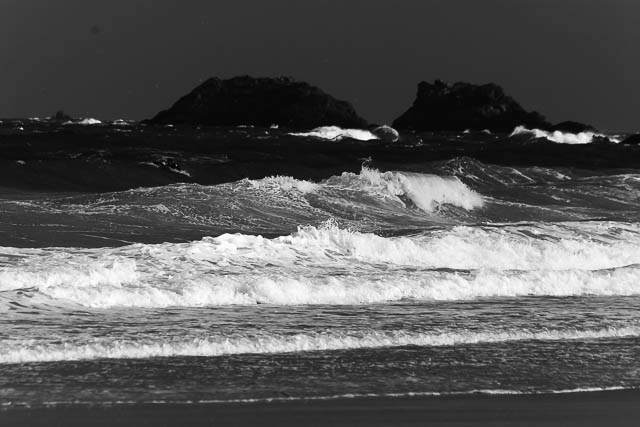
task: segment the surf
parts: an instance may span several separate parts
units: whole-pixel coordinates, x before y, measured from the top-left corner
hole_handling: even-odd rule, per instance
[[[321,227],[306,226],[289,235],[272,238],[240,234],[226,234],[188,243],[136,244],[118,248],[85,249],[81,248],[38,249],[1,248],[0,291],[34,290],[56,301],[91,307],[188,307],[265,304],[286,305],[352,305],[411,301],[458,300],[526,296],[640,295],[637,283],[640,276],[640,230],[588,227],[581,225],[542,228],[520,227],[506,229],[459,227],[411,236],[387,237],[340,228],[332,221]]]
[[[610,338],[627,338],[640,336],[640,327],[607,328],[588,330],[513,330],[474,332],[441,332],[373,331],[338,333],[329,332],[292,334],[288,335],[269,334],[241,337],[231,337],[215,336],[200,338],[165,340],[97,339],[90,343],[75,343],[55,344],[51,343],[33,344],[11,341],[0,341],[0,364],[6,364],[103,359],[142,359],[158,357],[177,357],[181,356],[212,357],[245,354],[269,354],[402,347],[413,346],[430,347],[527,341],[555,341],[594,340]]]

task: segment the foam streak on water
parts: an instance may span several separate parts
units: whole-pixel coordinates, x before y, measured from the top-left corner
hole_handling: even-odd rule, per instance
[[[212,337],[184,340],[146,342],[139,340],[111,340],[97,339],[85,344],[55,344],[35,345],[23,342],[0,341],[0,363],[17,363],[110,358],[118,359],[181,356],[218,356],[230,354],[257,353],[276,353],[337,350],[384,347],[421,346],[448,346],[466,344],[529,340],[541,340],[545,341],[594,339],[624,337],[636,337],[640,335],[640,327],[627,327],[596,330],[553,330],[531,331],[522,330],[490,332],[444,333],[410,333],[402,331],[384,332],[368,332],[356,334],[335,334],[331,333],[299,334],[285,336],[263,335],[235,338],[231,337]]]

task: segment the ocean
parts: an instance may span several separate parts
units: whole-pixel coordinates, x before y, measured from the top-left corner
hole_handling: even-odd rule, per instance
[[[0,145],[4,153],[0,175],[0,404],[2,408],[50,406],[234,402],[309,401],[366,397],[438,396],[480,394],[547,394],[640,388],[640,167],[638,148],[593,141],[594,135],[548,134],[521,129],[510,136],[482,132],[401,135],[400,141],[364,141],[373,135],[332,129],[297,135],[282,129],[151,127],[129,122],[61,124],[35,120],[4,120],[0,126]]]

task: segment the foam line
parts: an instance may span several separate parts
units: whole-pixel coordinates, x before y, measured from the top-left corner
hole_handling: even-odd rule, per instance
[[[135,359],[155,357],[200,356],[210,357],[237,354],[267,354],[310,351],[344,350],[370,348],[414,346],[445,346],[530,340],[557,341],[633,337],[640,335],[640,327],[624,327],[595,330],[552,330],[530,331],[521,330],[490,332],[438,333],[411,333],[402,331],[382,332],[360,332],[348,334],[321,333],[288,335],[268,335],[248,337],[216,337],[167,341],[117,340],[97,339],[92,342],[79,344],[67,343],[62,344],[23,342],[12,340],[0,341],[0,363],[17,363],[63,361],[107,358],[124,359]]]

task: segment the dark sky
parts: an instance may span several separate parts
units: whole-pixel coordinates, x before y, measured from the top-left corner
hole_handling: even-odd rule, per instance
[[[572,119],[591,123],[605,130],[640,130],[640,0],[398,0],[394,1],[262,0],[186,0],[166,2],[146,0],[0,0],[0,117],[48,116],[61,107],[73,115],[107,119],[122,118],[140,119],[154,115],[209,76],[229,77],[240,74],[263,76],[289,75],[316,85],[337,97],[351,101],[362,116],[374,122],[390,122],[412,104],[418,81],[439,78],[447,81],[498,82],[527,109],[538,109],[553,121]]]

